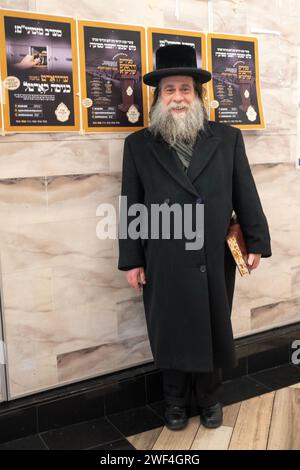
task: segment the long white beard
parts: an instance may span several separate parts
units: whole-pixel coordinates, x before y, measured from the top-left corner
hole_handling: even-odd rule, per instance
[[[204,106],[200,98],[196,97],[192,105],[183,102],[179,104],[173,103],[167,106],[159,99],[150,112],[150,121],[149,130],[156,136],[159,132],[169,145],[173,145],[181,141],[188,143],[194,144],[197,138],[199,131],[203,129],[207,118],[206,111]],[[183,107],[187,108],[187,111],[179,113],[172,113],[171,109],[173,108],[178,109]]]

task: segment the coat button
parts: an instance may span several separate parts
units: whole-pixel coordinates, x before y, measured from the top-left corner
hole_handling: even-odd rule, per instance
[[[169,204],[170,200],[170,198],[166,198],[164,201],[164,203]]]
[[[196,199],[196,203],[198,204],[202,204],[202,202],[203,202],[201,197],[200,197]]]
[[[200,271],[204,273],[205,271],[206,273],[206,266],[205,265],[201,265],[200,267]]]

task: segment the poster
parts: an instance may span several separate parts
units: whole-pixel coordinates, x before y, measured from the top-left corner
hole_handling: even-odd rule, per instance
[[[4,97],[4,128],[8,131],[46,131],[74,131],[79,130],[79,109],[77,60],[76,39],[76,25],[74,19],[16,11],[0,10],[1,30],[1,46],[0,55]]]
[[[148,70],[151,71],[156,68],[155,58],[156,50],[160,47],[167,45],[180,44],[189,45],[195,48],[196,52],[197,66],[200,68],[205,68],[206,64],[205,45],[205,36],[203,33],[190,31],[178,30],[155,28],[149,28],[147,32],[148,42]]]
[[[147,126],[147,107],[146,88],[142,81],[142,76],[146,73],[145,52],[145,35],[144,28],[131,26],[87,21],[78,21],[78,30],[80,49],[80,56],[81,100],[83,120],[83,127],[85,131],[101,132],[127,132],[140,129]]]
[[[210,106],[210,119],[217,122],[224,123],[243,129],[261,129],[265,127],[260,93],[259,76],[258,49],[257,39],[253,37],[239,36],[234,36],[222,34],[208,34],[208,68],[211,72],[213,77],[209,84]]]
[[[163,47],[166,45],[180,44],[189,45],[195,48],[196,52],[197,67],[206,69],[206,56],[205,37],[204,33],[190,31],[155,28],[149,28],[147,32],[148,44],[148,68],[149,72],[156,69],[156,52],[159,47]],[[203,88],[204,91],[203,96],[205,101],[207,101],[206,90],[206,84]],[[152,95],[155,89],[151,87]],[[150,99],[152,102],[152,97],[150,94]]]

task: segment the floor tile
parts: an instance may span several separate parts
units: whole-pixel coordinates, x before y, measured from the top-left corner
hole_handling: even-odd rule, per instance
[[[300,368],[290,364],[280,366],[270,369],[258,372],[248,377],[250,377],[259,383],[264,385],[268,387],[269,389],[274,390],[286,387],[300,381]]]
[[[125,439],[121,439],[119,440],[104,444],[105,445],[96,446],[95,448],[89,449],[87,450],[136,450],[134,446],[133,446]]]
[[[0,451],[5,450],[47,450],[47,448],[43,441],[40,438],[38,434],[36,434],[19,439],[4,443],[0,445]]]
[[[271,390],[267,386],[257,382],[247,377],[242,377],[238,379],[222,383],[224,384],[220,393],[220,400],[224,406],[228,405],[242,401],[268,392]]]
[[[114,414],[108,416],[109,421],[125,436],[129,436],[155,428],[164,425],[164,421],[149,407],[145,406]]]
[[[101,389],[98,391],[87,392],[84,394],[77,394],[60,399],[53,400],[48,403],[38,406],[38,432],[43,432],[52,429],[70,425],[102,417],[104,416],[104,403],[103,392]]]
[[[123,437],[105,417],[97,419],[48,431],[41,433],[41,437],[42,437],[49,449],[85,449],[123,438]]]
[[[28,407],[30,408],[11,410],[6,412],[0,415],[0,443],[5,442],[12,440],[20,439],[27,436],[36,434],[38,432],[37,425],[37,415],[35,407]]]

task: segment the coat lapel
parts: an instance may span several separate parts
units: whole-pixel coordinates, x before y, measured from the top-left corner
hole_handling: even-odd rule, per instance
[[[169,147],[167,143],[161,138],[151,138],[151,141],[148,141],[148,144],[152,153],[156,158],[161,166],[169,173],[172,178],[186,190],[198,197],[199,195],[196,189],[181,167],[177,157]]]
[[[194,180],[195,181],[205,168],[206,166],[214,155],[218,145],[221,141],[221,139],[214,135],[209,125],[208,125],[205,130],[199,133],[194,149],[190,165],[187,171],[187,176],[193,184]]]
[[[191,163],[186,174],[181,167],[178,159],[174,153],[175,151],[170,149],[168,145],[161,136],[153,137],[148,130],[148,134],[151,139],[147,142],[150,149],[158,161],[167,172],[185,189],[195,196],[199,196],[199,193],[193,183],[204,169],[214,154],[217,147],[221,140],[219,137],[215,137],[208,123],[205,129],[206,130],[199,133],[194,149]]]

